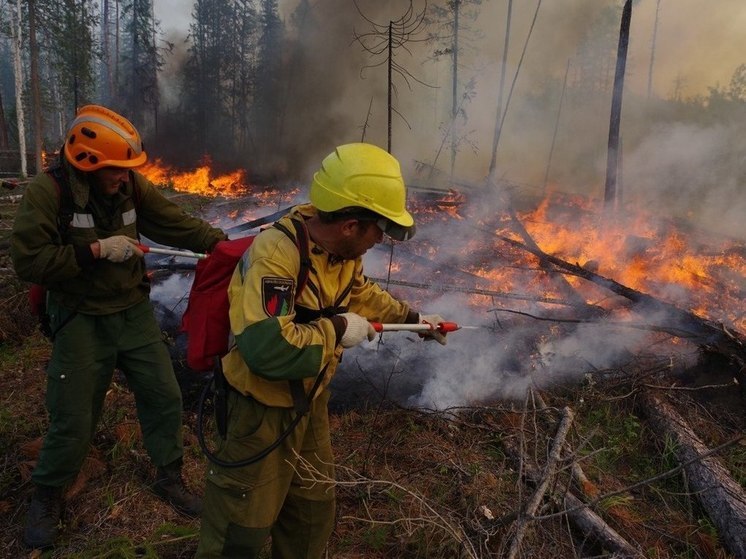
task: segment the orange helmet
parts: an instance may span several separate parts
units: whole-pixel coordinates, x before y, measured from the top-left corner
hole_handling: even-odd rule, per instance
[[[147,159],[139,133],[133,125],[125,118],[111,110],[99,105],[86,105],[79,109],[76,117],[68,129],[64,149],[65,158],[77,169],[87,172],[110,166],[122,168],[133,168],[144,164]]]

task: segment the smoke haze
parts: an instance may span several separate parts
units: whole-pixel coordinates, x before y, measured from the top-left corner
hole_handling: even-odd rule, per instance
[[[694,96],[708,97],[711,88],[726,88],[736,68],[745,62],[746,8],[742,0],[720,0],[706,4],[692,0],[643,0],[634,2],[621,127],[622,149],[620,188],[625,205],[665,218],[683,218],[691,225],[745,241],[746,169],[743,102],[733,113],[715,114],[713,107],[686,105]],[[510,319],[501,314],[474,310],[463,295],[401,290],[421,310],[482,329],[452,333],[446,348],[405,333],[384,334],[381,346],[376,342],[348,351],[335,384],[347,394],[385,391],[401,404],[445,408],[494,397],[518,398],[531,383],[543,385],[617,366],[655,342],[648,332],[601,323],[564,329],[559,333],[528,319]],[[541,5],[508,108],[497,156],[497,177],[521,196],[541,199],[546,191],[577,193],[596,200],[603,196],[612,84],[622,2],[610,0],[568,0]],[[459,140],[453,173],[456,185],[467,190],[475,208],[471,224],[449,221],[446,227],[418,227],[417,239],[437,247],[437,266],[458,268],[465,258],[465,242],[481,235],[472,224],[501,211],[497,197],[482,187],[489,168],[496,115],[507,2],[493,0],[467,10],[478,10],[478,19],[463,18],[459,71],[459,101],[463,116],[451,123],[451,59],[432,55],[450,44],[411,43],[396,52],[394,59],[416,79],[395,77],[396,90],[391,152],[400,159],[409,185],[450,188],[450,129]],[[385,147],[387,142],[386,97],[386,65],[353,40],[353,31],[366,34],[372,27],[360,15],[352,1],[315,1],[296,40],[297,71],[287,78],[292,95],[286,134],[293,139],[289,152],[281,154],[289,173],[306,185],[321,160],[335,145],[362,139]],[[505,91],[506,100],[536,8],[536,2],[514,2]],[[407,2],[360,0],[356,3],[369,19],[383,26],[403,15]],[[388,259],[374,250],[366,258],[366,273],[386,278]],[[647,93],[656,8],[660,8],[650,98]],[[281,2],[281,15],[288,25],[298,2]],[[178,28],[162,15],[164,27],[176,36]],[[417,163],[436,166],[438,173],[422,172]],[[565,97],[560,107],[564,75],[569,63]],[[178,4],[162,1],[161,8]]]

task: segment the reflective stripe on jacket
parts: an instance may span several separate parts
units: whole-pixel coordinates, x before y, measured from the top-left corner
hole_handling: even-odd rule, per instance
[[[303,379],[307,394],[317,376],[326,366],[325,377],[317,395],[333,377],[343,350],[337,342],[333,324],[329,318],[321,317],[304,324],[296,323],[295,289],[300,266],[299,252],[292,240],[277,228],[268,228],[258,235],[234,272],[229,287],[231,329],[236,342],[223,360],[224,373],[231,385],[244,394],[250,395],[267,406],[293,407],[287,379]],[[306,309],[318,311],[337,305],[374,321],[403,323],[409,311],[409,305],[396,299],[363,275],[362,258],[340,261],[310,241],[311,273],[297,303]],[[304,219],[316,212],[310,204],[296,207],[279,222],[294,232],[290,219]]]
[[[40,173],[29,183],[16,215],[10,245],[10,252],[17,275],[23,280],[43,285],[48,288],[50,296],[59,306],[88,314],[110,314],[130,307],[147,298],[150,288],[143,259],[134,257],[120,264],[103,259],[96,260],[89,266],[81,267],[76,259],[74,246],[87,246],[99,239],[117,235],[125,235],[136,238],[141,234],[158,243],[205,253],[226,236],[222,231],[197,218],[188,215],[178,205],[164,197],[153,184],[137,172],[132,173],[138,189],[138,202],[135,208],[133,183],[127,183],[111,198],[98,195],[91,173],[80,173],[65,162],[73,203],[73,217],[65,239],[61,238],[57,223],[60,207],[60,196],[53,180],[47,173]]]

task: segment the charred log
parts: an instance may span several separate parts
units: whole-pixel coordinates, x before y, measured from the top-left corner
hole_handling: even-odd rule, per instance
[[[643,411],[654,426],[653,432],[659,432],[666,437],[672,438],[676,444],[676,456],[686,472],[688,481],[694,494],[713,523],[717,528],[723,545],[736,557],[746,557],[746,491],[733,479],[728,471],[697,436],[681,415],[666,401],[651,391],[642,393],[641,400]]]
[[[555,282],[559,289],[572,301],[575,306],[581,306],[587,303],[566,280],[563,276],[552,273],[553,269],[550,262],[540,257],[540,266]],[[513,208],[512,204],[508,204],[508,209],[511,220],[511,225],[516,232],[520,235],[526,245],[533,249],[533,255],[542,252],[534,240],[518,218]]]

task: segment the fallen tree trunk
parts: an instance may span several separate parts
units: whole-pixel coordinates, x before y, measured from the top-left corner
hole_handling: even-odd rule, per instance
[[[728,471],[709,450],[688,425],[683,417],[666,401],[651,391],[644,391],[641,398],[643,410],[654,426],[654,433],[662,429],[664,437],[669,437],[676,442],[675,452],[679,462],[683,466],[693,493],[699,501],[709,517],[718,530],[720,538],[725,548],[736,557],[742,558],[746,557],[746,491],[733,479]]]
[[[510,299],[517,300],[577,308],[575,302],[549,297],[538,297],[478,288],[461,287],[453,284],[433,284],[391,279],[379,278],[372,276],[367,276],[370,280],[380,284],[386,284],[432,291],[447,292],[455,292],[464,293],[472,295],[483,295],[496,298]],[[594,308],[598,311],[602,311],[601,307],[594,307],[586,303],[582,303],[579,310],[584,310],[590,307]]]

